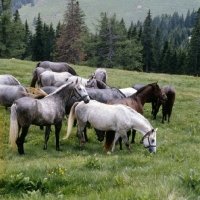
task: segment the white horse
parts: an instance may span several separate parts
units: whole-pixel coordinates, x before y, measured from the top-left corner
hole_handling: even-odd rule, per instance
[[[95,128],[99,130],[106,131],[115,131],[115,140],[113,144],[112,151],[113,152],[115,148],[115,143],[119,138],[121,136],[129,151],[130,152],[129,142],[127,137],[127,133],[130,129],[134,129],[140,132],[143,136],[141,143],[143,143],[146,149],[147,147],[150,153],[156,153],[156,133],[157,129],[154,129],[146,118],[131,108],[121,104],[115,105],[111,105],[100,103],[95,100],[91,100],[87,105],[82,102],[76,103],[72,106],[68,120],[68,126],[67,133],[64,139],[68,138],[71,132],[73,124],[75,118],[77,119],[78,129],[78,135],[81,146],[85,141],[83,133],[84,128],[88,122]],[[105,150],[109,150],[114,138],[113,134],[113,139],[108,142],[107,140],[105,144]]]
[[[45,71],[41,73],[38,78],[38,83],[39,87],[50,86],[54,85],[56,82],[61,81],[67,81],[70,76],[74,76],[68,72],[57,72],[49,71]]]
[[[124,94],[125,94],[126,97],[130,96],[135,93],[137,92],[137,90],[131,87],[127,87],[129,88],[124,88],[118,89]]]
[[[90,80],[79,76],[70,76],[69,78],[68,76],[67,82],[70,82],[76,80],[78,77],[78,80],[81,84],[85,86],[87,83],[88,80]]]

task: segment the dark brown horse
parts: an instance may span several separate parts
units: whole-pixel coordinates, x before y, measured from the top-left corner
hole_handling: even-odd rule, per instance
[[[143,105],[151,98],[149,97],[155,97],[164,101],[166,100],[166,95],[162,93],[160,88],[156,81],[155,83],[149,84],[141,88],[135,93],[130,96],[123,99],[113,99],[108,101],[107,103],[110,104],[123,104],[132,108],[138,112],[143,115],[144,111]],[[133,129],[132,135],[132,139],[131,143],[134,143],[135,135],[136,131],[134,130]],[[106,134],[106,139],[109,140],[109,138],[108,137],[112,134],[110,133],[108,134]],[[120,149],[122,149],[121,145],[121,141],[120,144]],[[130,132],[127,134],[130,135]]]
[[[167,85],[162,87],[161,86],[161,91],[166,94],[167,98],[167,100],[165,101],[160,100],[162,99],[157,99],[159,100],[155,103],[154,107],[155,106],[153,110],[154,111],[153,114],[155,120],[156,118],[156,116],[158,112],[161,105],[162,105],[162,123],[167,120],[169,124],[171,113],[172,113],[172,109],[174,104],[176,93],[175,88],[173,86]]]

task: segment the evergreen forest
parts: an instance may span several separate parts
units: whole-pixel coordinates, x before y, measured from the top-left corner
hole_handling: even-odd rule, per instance
[[[118,20],[116,14],[99,13],[99,18],[95,25],[95,33],[90,32],[85,23],[85,15],[79,2],[75,0],[66,0],[67,6],[62,23],[59,21],[55,29],[52,24],[48,25],[43,21],[39,12],[35,21],[35,31],[31,33],[27,20],[23,25],[18,10],[21,6],[30,3],[34,5],[34,0],[0,0],[0,58],[14,58],[23,60],[40,61],[46,60],[64,62],[86,66],[123,69],[125,70],[172,74],[181,74],[198,76],[200,72],[200,8],[196,10],[188,10],[187,16],[180,15],[176,12],[172,15],[165,14],[152,18],[151,14],[151,10],[148,10],[146,18],[143,22],[131,23],[130,27],[126,29],[126,25],[123,19]]]

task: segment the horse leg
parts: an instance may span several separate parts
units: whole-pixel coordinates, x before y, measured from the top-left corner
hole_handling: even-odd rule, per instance
[[[55,125],[55,130],[56,144],[56,149],[57,151],[61,151],[59,145],[59,139],[60,131],[62,127],[62,121],[58,123]]]
[[[22,132],[20,136],[21,137],[18,137],[16,142],[18,149],[18,151],[20,155],[24,154],[24,146],[23,146],[25,138],[28,132],[29,126],[26,126],[22,128]]]
[[[88,122],[82,122],[78,121],[78,126],[77,135],[79,139],[79,143],[81,147],[85,142],[84,129],[86,127],[87,123]]]
[[[115,147],[118,141],[119,141],[120,135],[117,131],[115,134],[115,136],[113,144],[111,151],[112,153],[115,149]]]
[[[85,142],[88,142],[87,131],[87,124],[84,128],[84,130],[83,133],[84,131]]]
[[[43,149],[46,150],[47,148],[47,143],[49,139],[51,128],[51,126],[46,126],[45,136],[45,140]],[[43,126],[42,125],[42,127],[43,127]]]
[[[136,130],[133,130],[132,128],[132,138],[131,142],[132,144],[136,142],[135,141]]]
[[[126,133],[122,133],[121,136],[129,152],[130,153],[131,153],[129,141],[127,137]]]

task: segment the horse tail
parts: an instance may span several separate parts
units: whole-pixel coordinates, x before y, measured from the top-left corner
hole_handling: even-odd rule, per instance
[[[16,106],[15,102],[11,107],[10,122],[10,126],[9,141],[10,143],[12,148],[14,149],[16,145],[16,141],[18,137],[19,131],[19,127],[17,119]]]
[[[115,131],[107,131],[106,134],[106,139],[104,147],[105,150],[109,151],[113,142],[115,135]]]
[[[41,61],[37,63],[36,68],[40,66]]]
[[[42,77],[40,74],[38,77],[38,88],[39,88],[43,87],[41,79]]]
[[[31,82],[30,87],[35,87],[36,82],[38,78],[37,79],[37,74],[36,69],[33,71],[32,78]]]
[[[68,124],[66,136],[62,139],[67,139],[69,137],[70,133],[71,133],[75,118],[75,109],[79,102],[75,102],[71,108],[70,113],[68,119]]]

